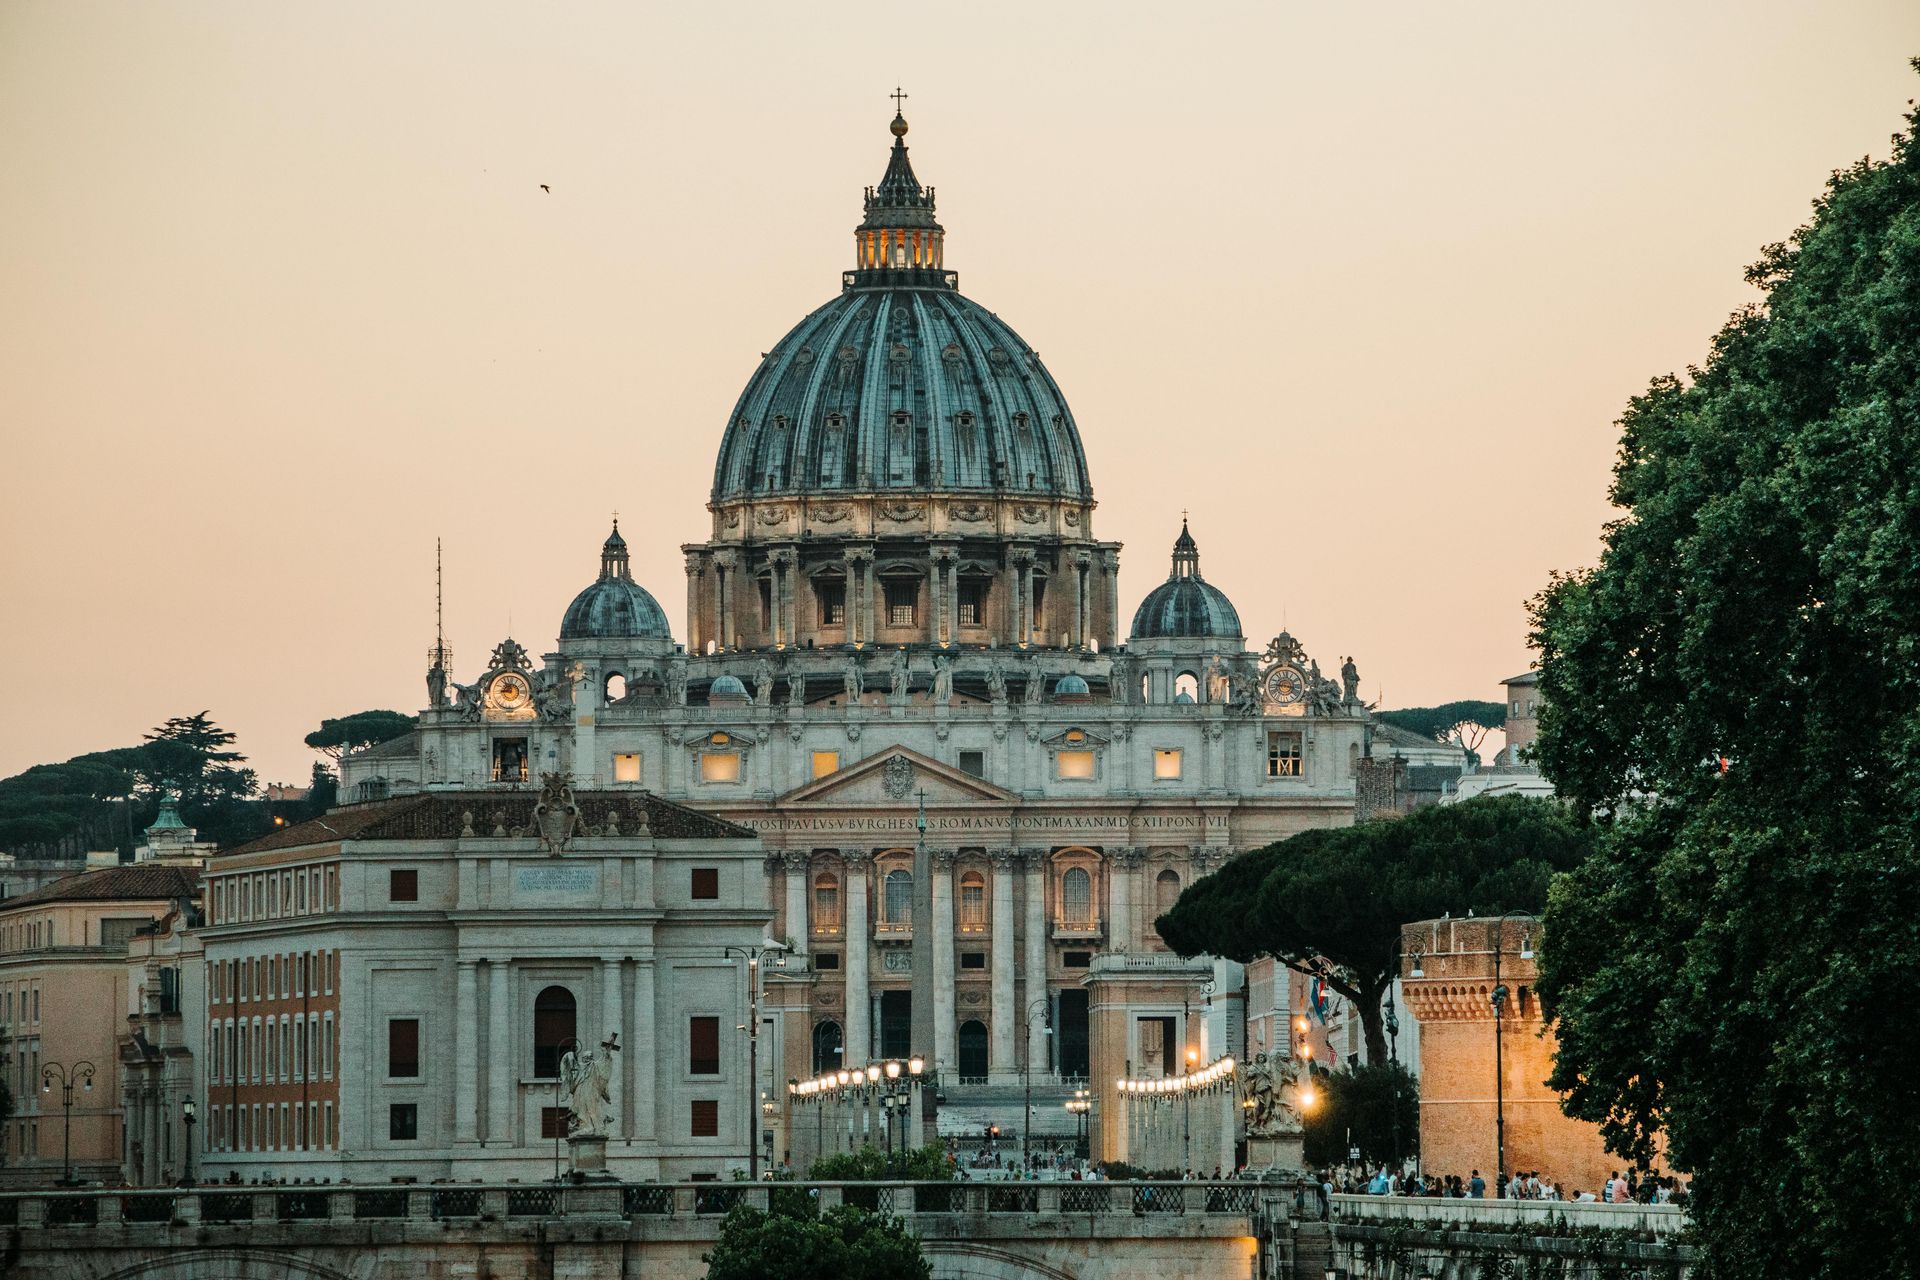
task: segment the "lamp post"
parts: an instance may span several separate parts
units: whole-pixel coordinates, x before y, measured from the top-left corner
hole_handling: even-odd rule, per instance
[[[1022,1152],[1023,1170],[1030,1169],[1030,1141],[1033,1116],[1031,1089],[1031,1036],[1023,1035],[1023,1041],[1026,1045],[1023,1064],[1025,1099],[1025,1110],[1022,1129]],[[1023,1030],[1029,1029],[1036,1012],[1043,1017],[1043,1035],[1051,1038],[1050,1003],[1045,996],[1030,1003],[1023,1021]]]
[[[1076,1158],[1085,1160],[1089,1155],[1088,1132],[1090,1104],[1088,1089],[1076,1089],[1075,1096],[1064,1104],[1065,1109],[1076,1118]]]
[[[1393,1069],[1390,1073],[1392,1087],[1389,1097],[1391,1116],[1391,1147],[1390,1158],[1397,1178],[1400,1167],[1400,1135],[1398,1105],[1398,1071]],[[1388,1001],[1384,1019],[1384,1026],[1390,1041],[1390,1066],[1397,1067],[1397,1040],[1398,1022],[1390,986],[1388,993]]]
[[[758,1006],[760,967],[763,957],[771,956],[770,966],[784,968],[786,947],[783,943],[770,940],[754,946],[727,945],[724,949],[725,956],[732,957],[737,954],[747,962],[748,976],[749,1020],[745,1027],[749,1040],[749,1077],[748,1081],[750,1132],[749,1163],[749,1181],[758,1182],[760,1136],[760,1099],[757,1046],[759,1021]]]
[[[50,1061],[43,1069],[43,1093],[51,1091],[56,1080],[60,1084],[62,1097],[64,1134],[63,1145],[63,1168],[62,1183],[69,1184],[73,1181],[71,1167],[71,1116],[74,1086],[79,1083],[83,1092],[91,1092],[95,1073],[95,1065],[85,1060],[74,1063],[70,1070],[65,1064]]]
[[[184,1127],[185,1141],[183,1175],[180,1182],[181,1186],[193,1186],[192,1167],[193,1133],[197,1118],[196,1104],[193,1099],[189,1098],[182,1102],[182,1118]]]
[[[1493,939],[1493,971],[1494,985],[1491,997],[1494,1014],[1495,1032],[1496,1108],[1496,1195],[1500,1194],[1505,1178],[1504,1139],[1504,1088],[1502,1018],[1509,993],[1501,978],[1501,962],[1503,950],[1505,923],[1511,918],[1533,919],[1529,912],[1515,910],[1504,913],[1496,922]],[[1524,942],[1520,954],[1523,959],[1532,956],[1530,942]]]
[[[1198,1058],[1198,1049],[1190,1044],[1184,1050],[1182,1063],[1183,1125],[1183,1172],[1192,1173],[1191,1148],[1191,1116],[1192,1090],[1185,1087],[1185,1077],[1190,1074]]]

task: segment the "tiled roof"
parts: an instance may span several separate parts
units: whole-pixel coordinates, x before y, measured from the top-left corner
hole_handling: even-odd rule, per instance
[[[1445,743],[1383,720],[1375,719],[1372,723],[1372,735],[1377,740],[1382,739],[1396,746],[1427,749],[1451,747],[1456,744]]]
[[[460,838],[471,817],[471,829],[483,838],[498,830],[530,827],[539,791],[436,791],[335,809],[325,816],[283,828],[223,854],[250,853],[343,841],[388,841]],[[753,839],[755,832],[643,791],[575,791],[575,799],[587,827],[605,827],[611,814],[623,833],[635,832],[643,809],[650,834],[660,839]]]
[[[200,874],[198,868],[174,865],[132,864],[104,868],[67,877],[30,892],[5,900],[0,909],[11,910],[22,906],[71,901],[116,901],[155,900],[170,901],[198,895]]]
[[[408,732],[397,737],[352,753],[350,758],[356,761],[387,759],[416,759],[419,754],[419,736],[417,732]]]
[[[1502,681],[1501,684],[1508,686],[1523,686],[1536,685],[1538,681],[1538,671],[1528,671]]]

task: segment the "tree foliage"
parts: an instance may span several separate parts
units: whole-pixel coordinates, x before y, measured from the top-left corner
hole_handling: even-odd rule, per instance
[[[1693,1212],[1710,1277],[1913,1275],[1920,1271],[1920,1197],[1912,1193],[1911,1153],[1920,1146],[1920,1024],[1905,1014],[1920,956],[1920,866],[1913,819],[1920,805],[1920,306],[1920,114],[1912,114],[1889,162],[1862,161],[1834,175],[1808,223],[1748,272],[1766,299],[1735,314],[1687,378],[1659,377],[1625,411],[1611,498],[1625,513],[1607,527],[1597,568],[1557,579],[1532,605],[1543,705],[1536,759],[1562,792],[1614,817],[1595,857],[1556,886],[1544,926],[1542,991],[1559,1039],[1554,1081],[1574,1114],[1601,1123],[1616,1152],[1645,1160],[1663,1129],[1673,1163],[1695,1174]]]
[[[1213,954],[1244,962],[1266,954],[1298,968],[1325,970],[1331,986],[1356,1004],[1365,1032],[1370,1062],[1388,1058],[1380,1002],[1397,969],[1402,925],[1438,916],[1541,909],[1553,874],[1577,866],[1591,847],[1591,830],[1552,801],[1505,795],[1421,809],[1407,816],[1308,832],[1232,859],[1221,870],[1192,884],[1155,924],[1165,942],[1183,955]]]
[[[954,1166],[943,1146],[936,1143],[917,1148],[887,1153],[868,1143],[857,1152],[828,1155],[816,1160],[807,1174],[810,1179],[825,1181],[946,1181],[954,1178]]]
[[[1373,712],[1374,718],[1443,743],[1458,745],[1477,763],[1479,756],[1478,749],[1488,731],[1503,728],[1505,720],[1505,706],[1497,701],[1461,700],[1435,706]]]
[[[417,726],[417,718],[389,710],[368,710],[337,718],[323,719],[319,728],[305,736],[304,744],[337,763],[346,753],[395,739],[413,731]]]
[[[932,1269],[922,1254],[917,1240],[898,1219],[847,1206],[833,1207],[816,1218],[778,1213],[769,1214],[744,1205],[728,1213],[713,1251],[703,1255],[709,1280],[928,1280]]]
[[[1317,1104],[1303,1116],[1303,1155],[1309,1167],[1325,1167],[1347,1163],[1350,1147],[1358,1147],[1362,1161],[1371,1166],[1387,1165],[1418,1150],[1418,1083],[1402,1063],[1392,1061],[1366,1064],[1349,1070],[1315,1073]]]

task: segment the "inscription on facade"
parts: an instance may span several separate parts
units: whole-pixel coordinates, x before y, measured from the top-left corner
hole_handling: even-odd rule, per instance
[[[517,866],[514,870],[515,897],[522,900],[539,900],[557,902],[598,898],[600,879],[598,868],[590,865],[572,864]]]
[[[1046,814],[1023,816],[1010,820],[1006,815],[930,814],[927,818],[928,831],[1059,831],[1124,833],[1128,831],[1194,831],[1226,828],[1225,815],[1181,814],[1116,815]],[[820,832],[915,832],[917,819],[910,812],[897,815],[846,814],[842,815],[730,815],[730,820],[757,831]]]

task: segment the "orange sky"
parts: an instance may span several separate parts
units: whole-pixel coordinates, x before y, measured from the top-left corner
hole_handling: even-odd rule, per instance
[[[1410,3],[822,5],[9,3],[0,7],[0,437],[4,439],[0,773],[130,741],[166,716],[211,707],[270,779],[304,780],[313,757],[298,740],[325,715],[423,702],[435,535],[446,538],[448,633],[467,680],[506,631],[544,651],[618,507],[636,567],[685,638],[680,542],[704,539],[712,457],[729,408],[760,354],[839,286],[864,188],[882,173],[895,77],[906,84],[915,168],[938,189],[949,267],[1041,353],[1076,409],[1100,503],[1098,534],[1124,540],[1123,593],[1133,601],[1163,577],[1181,508],[1190,506],[1207,576],[1230,591],[1257,646],[1285,622],[1325,664],[1355,653],[1366,695],[1396,706],[1482,696],[1527,664],[1522,603],[1548,575],[1593,559],[1621,404],[1653,375],[1695,362],[1728,311],[1750,298],[1740,268],[1803,220],[1828,171],[1887,144],[1919,82],[1920,5],[1889,3]]]

